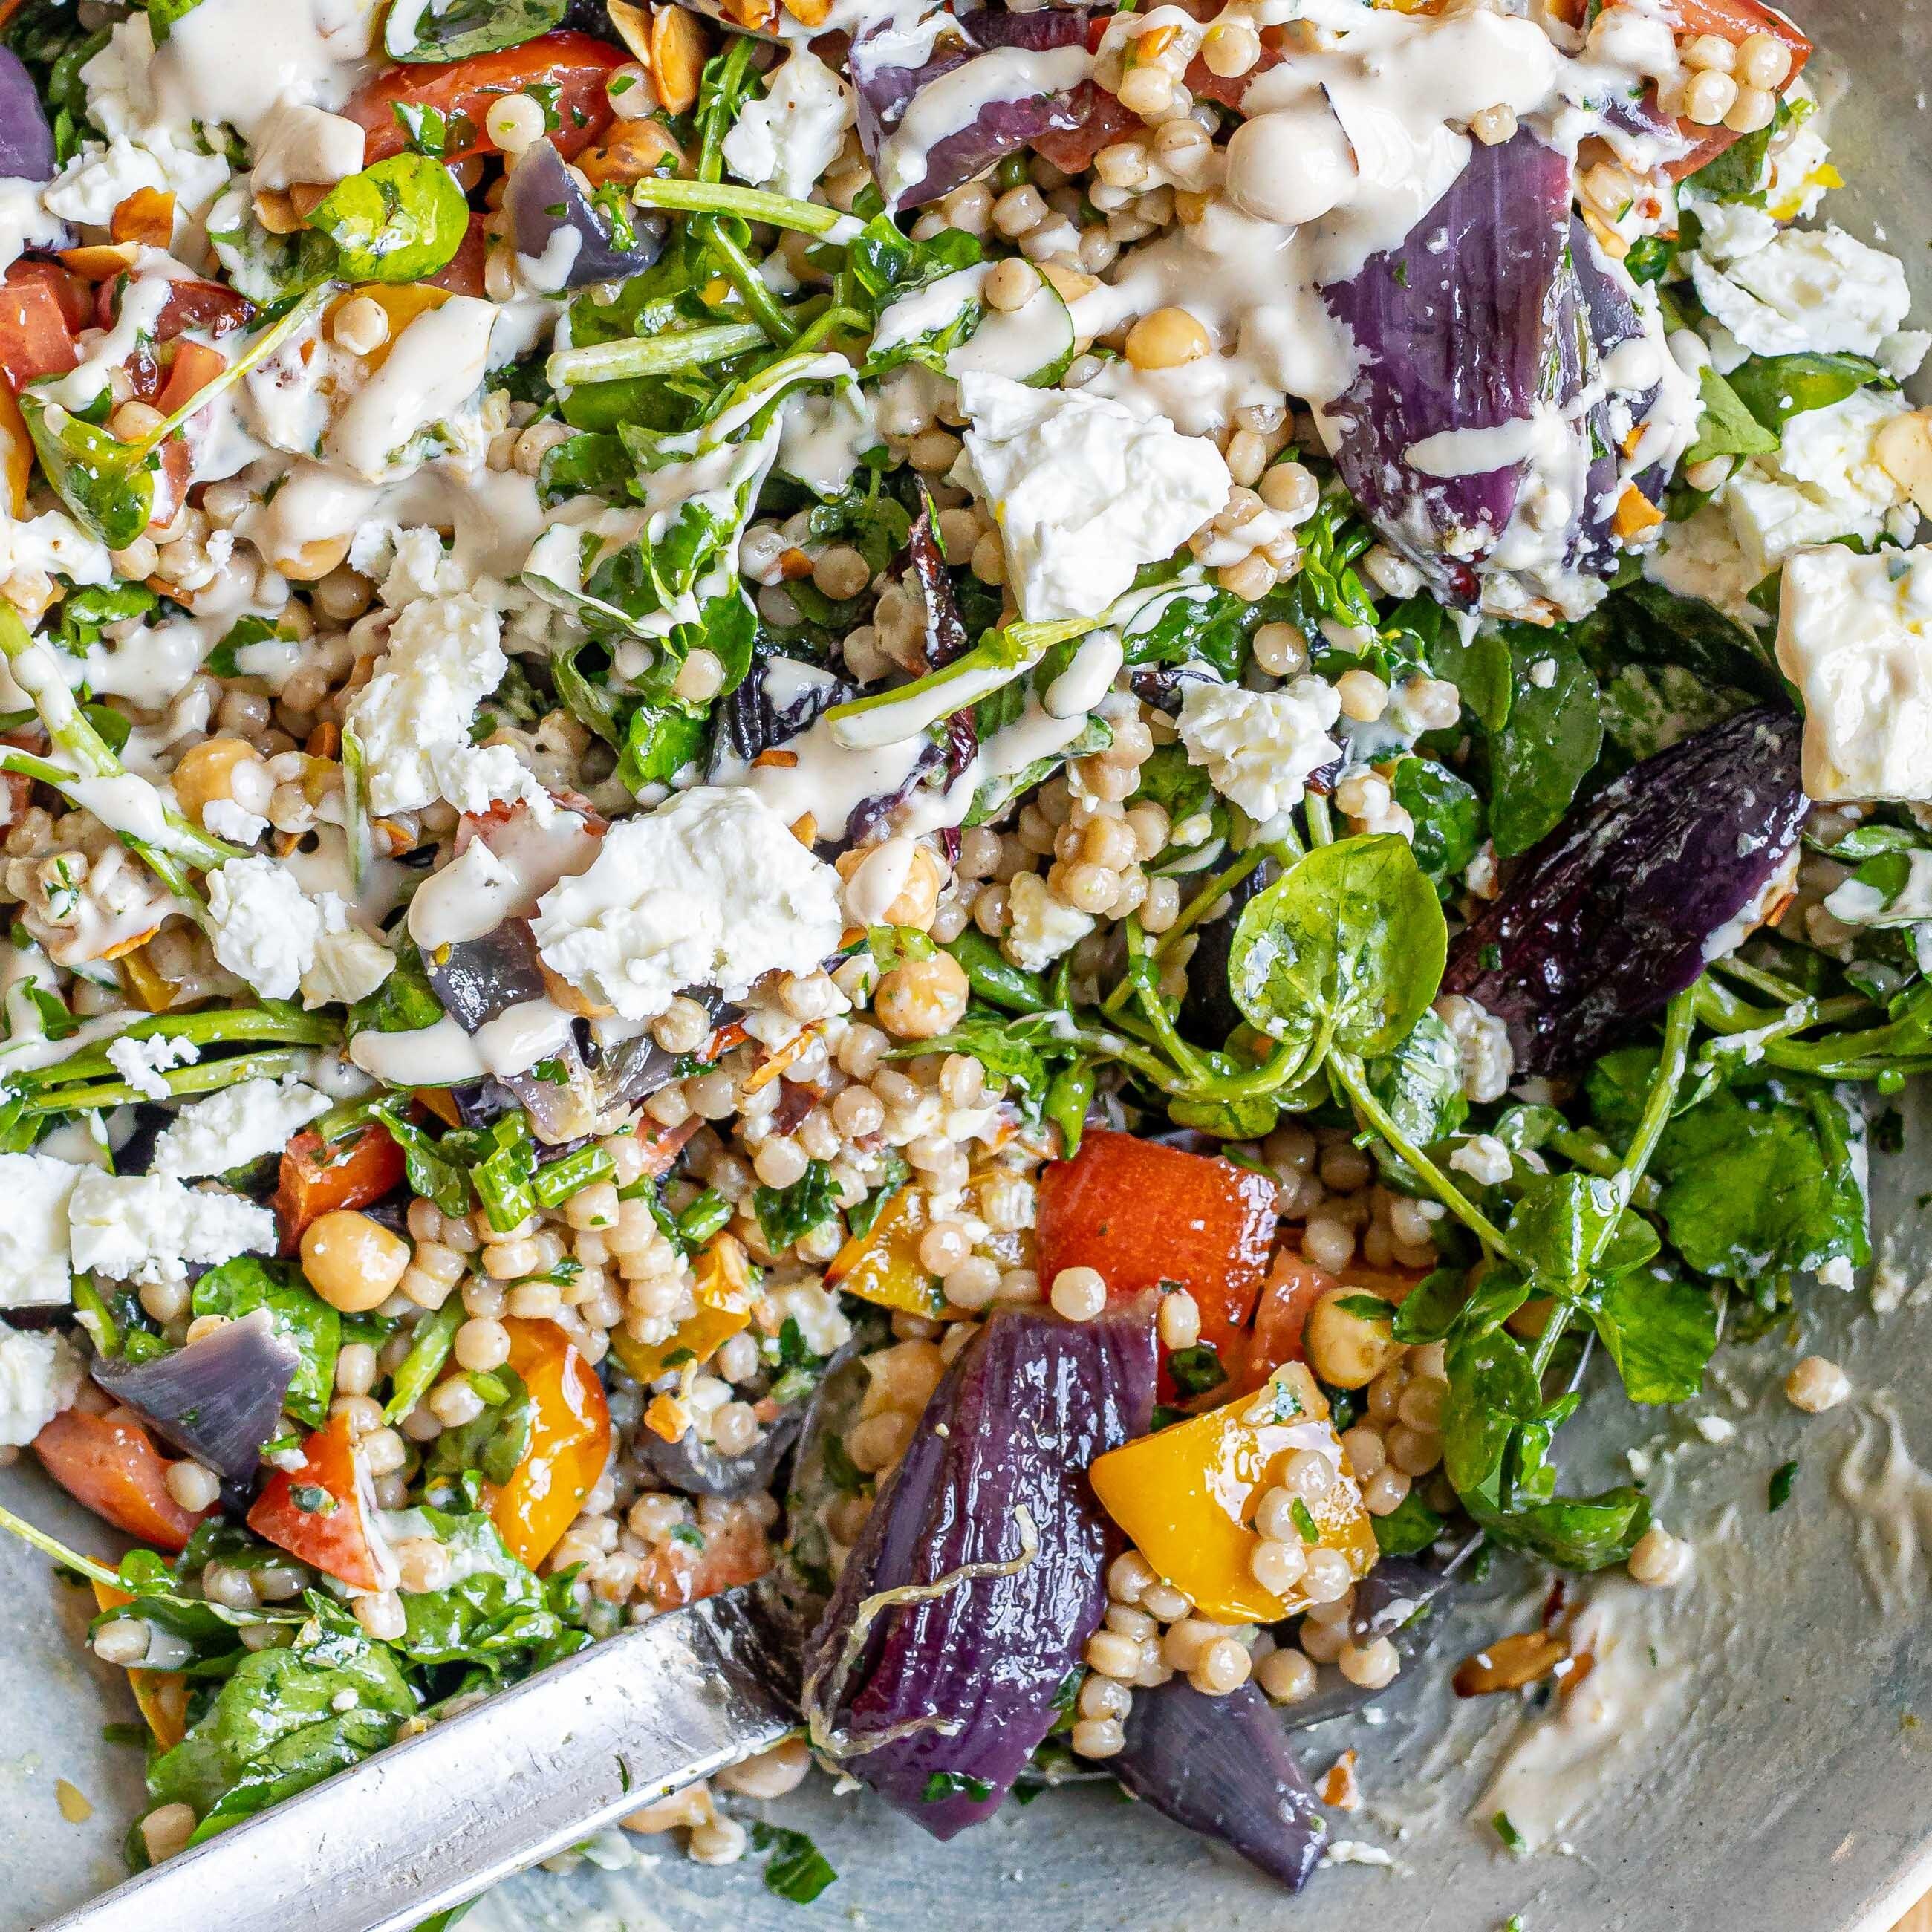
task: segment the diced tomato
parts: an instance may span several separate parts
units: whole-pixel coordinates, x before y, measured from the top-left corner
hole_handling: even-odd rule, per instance
[[[445,158],[453,161],[470,154],[500,152],[484,127],[485,116],[496,99],[538,87],[555,88],[554,110],[560,124],[549,137],[566,159],[573,157],[602,134],[614,118],[604,88],[611,73],[630,58],[624,50],[579,32],[564,30],[547,34],[517,46],[440,65],[399,64],[385,68],[358,90],[344,112],[366,129],[365,166],[403,151],[407,139],[393,111],[399,104],[434,109],[446,116],[462,112],[473,125],[474,136],[466,146],[449,148]]]
[[[281,1158],[274,1205],[285,1255],[296,1252],[303,1231],[322,1214],[338,1209],[362,1208],[381,1198],[402,1182],[406,1171],[403,1150],[386,1127],[373,1122],[350,1136],[326,1144],[315,1131],[305,1130],[288,1144]]]
[[[682,1147],[695,1131],[695,1118],[675,1128],[666,1128],[646,1116],[640,1119],[634,1132],[645,1156],[644,1174],[655,1178],[669,1172]]]
[[[226,358],[218,350],[204,344],[183,340],[178,344],[155,405],[164,416],[171,415],[220,376],[226,367]]]
[[[446,289],[454,294],[479,298],[485,295],[484,276],[487,244],[484,218],[473,213],[470,218],[464,240],[449,262],[435,274],[428,278],[431,285]]]
[[[508,1480],[489,1498],[491,1517],[513,1554],[533,1570],[548,1556],[579,1512],[584,1499],[602,1474],[609,1453],[611,1428],[601,1379],[560,1327],[550,1321],[510,1318],[504,1323],[510,1334],[509,1366],[523,1379],[530,1402],[530,1436],[524,1455]]]
[[[182,506],[190,478],[192,454],[187,444],[177,436],[164,446],[160,452],[160,468],[156,472],[148,532],[158,535],[174,521]]]
[[[1138,116],[1121,105],[1116,97],[1086,80],[1076,91],[1073,107],[1080,117],[1078,124],[1070,129],[1051,129],[1034,138],[1030,145],[1042,158],[1068,173],[1076,173],[1089,166],[1097,152],[1142,125]]]
[[[56,270],[50,275],[33,272],[52,265],[16,262],[0,286],[0,370],[16,395],[29,382],[70,371],[80,359],[75,329],[63,299],[64,272]]]
[[[165,1484],[167,1464],[144,1429],[123,1417],[98,1414],[75,1408],[55,1416],[34,1438],[34,1448],[46,1472],[74,1496],[104,1520],[145,1543],[171,1553],[180,1551],[208,1512],[190,1512],[176,1503]]]
[[[256,304],[236,291],[213,282],[182,278],[171,283],[169,296],[155,322],[155,340],[164,343],[191,330],[204,330],[219,338],[250,322],[257,313]]]
[[[246,1518],[249,1528],[309,1565],[352,1587],[373,1592],[394,1588],[397,1570],[385,1540],[374,1522],[374,1490],[361,1452],[350,1439],[350,1418],[339,1414],[303,1444],[304,1464],[295,1471],[274,1471]]]
[[[1322,1295],[1336,1285],[1335,1278],[1286,1247],[1274,1258],[1255,1314],[1251,1340],[1242,1382],[1244,1387],[1257,1388],[1281,1363],[1304,1360],[1304,1333],[1310,1311]]]
[[[1201,1340],[1232,1356],[1256,1304],[1274,1239],[1276,1190],[1274,1180],[1222,1159],[1191,1154],[1118,1132],[1089,1131],[1076,1157],[1045,1169],[1039,1188],[1036,1265],[1044,1287],[1066,1267],[1090,1266],[1102,1275],[1112,1300],[1130,1298],[1166,1282],[1180,1282],[1192,1294],[1201,1311]]]
[[[44,285],[55,298],[69,329],[76,333],[88,324],[92,312],[92,291],[88,281],[58,261],[28,256],[14,262],[8,270],[3,280],[13,286],[34,282]]]

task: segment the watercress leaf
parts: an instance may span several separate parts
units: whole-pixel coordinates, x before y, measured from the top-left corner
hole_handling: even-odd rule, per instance
[[[1473,1336],[1458,1336],[1450,1344],[1445,1361],[1449,1388],[1443,1424],[1444,1468],[1453,1485],[1464,1499],[1487,1494],[1493,1498],[1511,1436],[1520,1426],[1535,1420],[1543,1405],[1529,1356],[1514,1339],[1498,1328]]]
[[[1486,813],[1481,798],[1473,788],[1433,759],[1406,755],[1398,760],[1390,781],[1395,801],[1410,814],[1414,828],[1412,844],[1419,866],[1439,887],[1449,888],[1475,856],[1485,835]]]
[[[1484,626],[1466,638],[1433,600],[1418,597],[1398,607],[1390,619],[1390,628],[1412,633],[1424,645],[1426,662],[1436,675],[1456,684],[1464,704],[1490,733],[1499,732],[1508,722],[1514,696],[1514,668],[1509,645],[1496,628]]]
[[[1642,1404],[1689,1400],[1700,1392],[1704,1370],[1718,1339],[1716,1302],[1708,1288],[1664,1270],[1641,1268],[1622,1271],[1607,1282],[1589,1314],[1598,1333],[1617,1367],[1630,1400]]]
[[[836,1880],[836,1871],[806,1834],[792,1829],[771,1826],[760,1820],[751,1827],[754,1847],[771,1853],[764,1869],[764,1883],[769,1890],[793,1903],[807,1904],[815,1899]]]
[[[561,26],[568,11],[568,0],[404,0],[391,8],[385,31],[384,48],[391,59],[411,63],[445,63],[518,46]]]
[[[1569,638],[1558,633],[1514,624],[1505,627],[1514,668],[1513,695],[1506,724],[1489,737],[1488,766],[1491,784],[1489,826],[1498,854],[1507,858],[1528,851],[1561,820],[1600,754],[1604,733],[1597,681]]]
[[[1846,352],[1807,352],[1772,357],[1752,356],[1729,374],[1728,382],[1736,397],[1767,431],[1777,432],[1791,416],[1834,404],[1866,386],[1895,388],[1898,382],[1880,364],[1866,357]]]
[[[1508,1226],[1510,1244],[1539,1292],[1574,1294],[1621,1212],[1616,1189],[1608,1180],[1594,1174],[1573,1172],[1533,1176],[1516,1204]]]
[[[1446,1339],[1468,1298],[1467,1275],[1462,1269],[1444,1267],[1432,1270],[1399,1306],[1391,1327],[1394,1340],[1406,1344],[1425,1345]]]
[[[258,1308],[266,1309],[273,1330],[294,1345],[300,1359],[283,1405],[290,1414],[314,1430],[325,1424],[334,1390],[334,1373],[341,1342],[341,1316],[311,1290],[296,1265],[244,1255],[203,1274],[194,1284],[191,1302],[194,1314],[238,1318]]]
[[[200,4],[200,0],[149,0],[147,11],[152,41],[158,48],[166,43],[175,23]]]
[[[703,750],[708,729],[706,718],[674,703],[640,703],[632,711],[625,726],[617,775],[634,792],[649,785],[667,783],[686,766],[694,762]]]
[[[403,1150],[408,1181],[413,1193],[433,1201],[445,1214],[466,1215],[473,1205],[473,1193],[468,1168],[435,1138],[407,1118],[408,1096],[398,1094],[378,1103],[374,1109]]]
[[[1394,1052],[1370,1061],[1365,1070],[1370,1088],[1411,1146],[1420,1150],[1458,1131],[1468,1113],[1462,1089],[1460,1052],[1448,1025],[1434,1012],[1425,1010]],[[1400,1156],[1378,1136],[1372,1145],[1375,1159],[1389,1186],[1418,1194],[1427,1191]]]
[[[1448,934],[1440,902],[1406,840],[1389,834],[1347,838],[1312,850],[1243,909],[1230,949],[1228,980],[1234,1000],[1251,1024],[1276,1040],[1305,1039],[1325,1028],[1340,1048],[1368,1059],[1392,1052],[1405,1040],[1434,998],[1444,965]]]
[[[1378,1552],[1384,1557],[1414,1556],[1427,1549],[1442,1535],[1447,1520],[1424,1502],[1418,1490],[1412,1490],[1393,1512],[1371,1518]]]
[[[149,1791],[157,1803],[188,1803],[203,1820],[200,1834],[208,1834],[242,1813],[240,1805],[212,1817],[224,1797],[238,1788],[286,1796],[387,1742],[418,1703],[390,1649],[368,1640],[347,1612],[323,1598],[310,1595],[311,1620],[301,1626],[292,1645],[246,1654],[180,1744],[161,1755],[148,1769]],[[345,1732],[335,1700],[346,1694],[367,1726]]]
[[[1767,647],[1755,635],[1704,602],[1684,597],[1640,577],[1613,593],[1576,629],[1575,636],[1587,662],[1605,677],[1631,662],[1689,672],[1710,688],[1733,688],[1768,703],[1784,704],[1785,686]]]
[[[1651,1504],[1640,1491],[1626,1485],[1583,1498],[1553,1498],[1512,1510],[1502,1510],[1465,1497],[1475,1519],[1492,1538],[1558,1568],[1591,1572],[1622,1562],[1651,1524]]]
[[[443,1008],[430,982],[419,950],[405,933],[400,937],[396,966],[377,990],[350,1008],[347,1030],[351,1036],[368,1030],[382,1033],[410,1031],[433,1025],[443,1017]]]
[[[1700,372],[1700,414],[1697,438],[1684,456],[1686,464],[1700,463],[1719,456],[1741,457],[1769,453],[1778,448],[1779,439],[1774,428],[1767,428],[1749,409],[1729,381],[1708,364]]]
[[[896,1051],[893,1057],[902,1058],[930,1052],[963,1054],[978,1060],[990,1078],[1006,1083],[1011,1094],[1029,1116],[1035,1117],[1046,1096],[1050,1077],[1048,1055],[1054,1042],[1036,1022],[1024,1016],[1017,1020],[977,1008],[970,1012],[958,1027],[937,1040]]]
[[[468,202],[446,165],[427,156],[406,152],[389,157],[337,184],[309,216],[310,226],[329,237],[337,248],[340,274],[353,282],[400,283],[418,280],[440,270],[454,257],[465,237],[469,218]]]
[[[782,1190],[760,1186],[754,1190],[753,1208],[768,1245],[774,1254],[782,1254],[805,1234],[835,1219],[838,1212],[838,1186],[826,1164],[813,1160],[800,1179]]]
[[[85,530],[112,550],[128,548],[146,531],[152,514],[158,454],[119,440],[104,427],[94,425],[41,396],[30,386],[21,392],[18,404],[43,474],[60,500]]]
[[[403,1533],[425,1534],[442,1545],[451,1557],[453,1581],[442,1590],[409,1594],[404,1598],[407,1626],[398,1646],[413,1661],[429,1665],[466,1663],[480,1666],[494,1676],[540,1666],[582,1647],[591,1640],[574,1618],[562,1616],[543,1582],[510,1552],[489,1516],[476,1511],[452,1514],[428,1506],[409,1514],[413,1521],[395,1526]]]

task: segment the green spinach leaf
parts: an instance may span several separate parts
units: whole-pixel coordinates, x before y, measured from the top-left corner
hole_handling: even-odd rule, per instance
[[[296,1265],[242,1255],[202,1275],[194,1285],[191,1302],[194,1314],[237,1318],[260,1308],[266,1310],[273,1330],[294,1345],[300,1361],[283,1405],[290,1414],[314,1430],[326,1423],[334,1391],[335,1366],[341,1343],[341,1316],[310,1289]]]
[[[518,46],[562,26],[568,10],[568,0],[400,0],[390,8],[384,36],[385,50],[392,60],[414,63],[446,63]]]

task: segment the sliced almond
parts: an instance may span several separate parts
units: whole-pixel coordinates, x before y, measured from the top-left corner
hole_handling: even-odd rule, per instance
[[[175,198],[172,192],[143,187],[128,196],[113,209],[110,220],[110,233],[116,242],[166,249],[172,244],[175,213]]]
[[[1357,1751],[1352,1748],[1345,1750],[1324,1775],[1318,1790],[1322,1803],[1330,1808],[1351,1812],[1360,1808],[1360,1791],[1356,1775]]]
[[[91,244],[61,251],[61,259],[64,265],[89,280],[105,280],[134,268],[139,252],[134,244]]]
[[[548,995],[554,1003],[578,1016],[587,1018],[610,1018],[614,1015],[614,1007],[599,1003],[538,960]]]
[[[650,14],[646,8],[632,3],[632,0],[606,0],[608,15],[622,41],[635,59],[648,69],[652,67]]]
[[[318,183],[297,183],[291,185],[286,191],[290,204],[297,217],[305,224],[315,209],[333,191],[330,184]]]
[[[812,28],[817,28],[824,25],[831,10],[831,0],[782,0],[785,10],[802,24]]]
[[[775,0],[720,0],[720,10],[728,23],[752,32],[770,31],[778,19],[778,10]]]
[[[708,51],[708,36],[697,16],[679,5],[667,4],[658,6],[650,21],[649,66],[659,100],[667,111],[674,114],[687,112],[696,102],[701,74]],[[830,0],[824,0],[820,19],[830,11]]]
[[[1539,1630],[1507,1636],[1462,1660],[1452,1678],[1452,1687],[1459,1696],[1470,1697],[1522,1688],[1549,1675],[1570,1654],[1567,1640],[1549,1630]]]
[[[610,182],[630,183],[653,176],[667,156],[682,167],[683,156],[671,135],[656,119],[644,118],[623,124],[605,145],[586,150],[579,158],[576,166],[595,188]]]
[[[304,225],[302,218],[297,214],[289,193],[279,190],[259,190],[253,196],[253,206],[257,221],[266,232],[279,236],[296,232]]]

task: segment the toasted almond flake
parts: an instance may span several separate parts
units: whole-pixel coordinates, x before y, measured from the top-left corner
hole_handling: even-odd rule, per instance
[[[1451,1679],[1457,1696],[1468,1697],[1521,1688],[1550,1674],[1569,1654],[1567,1640],[1553,1631],[1539,1630],[1505,1636],[1464,1660]]]
[[[681,6],[665,4],[657,8],[651,21],[649,64],[658,97],[666,110],[674,114],[687,112],[695,103],[708,48],[707,36],[696,16]]]

